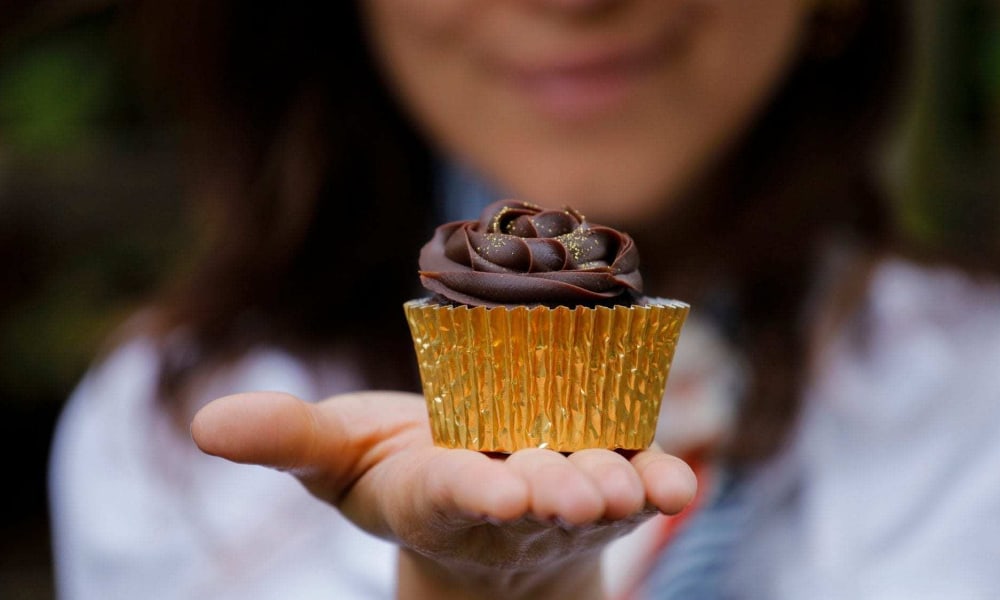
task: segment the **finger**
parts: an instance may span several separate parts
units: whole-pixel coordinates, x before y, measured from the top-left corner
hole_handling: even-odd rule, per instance
[[[401,452],[387,458],[356,481],[351,492],[340,499],[339,508],[366,531],[391,540],[404,540],[413,547],[433,548],[433,538],[426,535],[428,531],[454,529],[481,524],[485,521],[504,522],[516,520],[528,514],[530,508],[528,484],[500,461],[470,450],[436,448],[428,445]]]
[[[256,392],[227,396],[209,403],[196,414],[191,425],[191,434],[198,447],[206,453],[240,463],[257,464],[283,469],[294,469],[307,463],[321,441],[319,433],[319,415],[313,406],[289,394],[274,392]],[[344,439],[343,426],[334,419],[324,419],[325,439]]]
[[[697,479],[691,468],[683,461],[673,456],[665,454],[655,447],[636,454],[631,460],[643,483],[646,490],[646,501],[665,514],[672,515],[680,512],[693,500],[697,489]]]
[[[450,511],[479,520],[510,521],[526,516],[530,508],[530,490],[526,481],[498,459],[492,459],[481,453],[463,450],[453,450],[440,453],[431,464],[426,482],[427,497],[443,511]]]
[[[197,413],[191,425],[192,438],[203,451],[235,462],[261,465],[291,472],[316,496],[336,504],[340,502],[344,493],[373,466],[398,449],[417,440],[429,441],[423,400],[411,394],[379,392],[340,395],[316,404],[307,403],[288,394],[273,392],[255,392],[224,397],[210,403]]]
[[[527,449],[516,452],[506,459],[505,466],[520,476],[528,485],[532,515],[542,519],[556,519],[571,525],[581,525],[595,521],[604,515],[606,506],[601,492],[593,482],[563,455],[547,449]]]
[[[605,505],[604,518],[615,520],[622,519],[638,512],[644,507],[646,499],[643,484],[635,468],[622,455],[605,450],[589,449],[573,453],[567,459],[589,478],[602,495]]]

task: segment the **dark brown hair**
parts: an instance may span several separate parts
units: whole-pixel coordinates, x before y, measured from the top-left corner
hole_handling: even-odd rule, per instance
[[[415,256],[431,229],[433,156],[381,84],[365,47],[354,2],[323,3],[324,17],[312,3],[290,2],[269,11],[248,3],[188,1],[138,3],[132,17],[153,73],[183,119],[192,160],[194,197],[202,201],[205,241],[195,265],[163,298],[154,329],[164,342],[164,398],[177,398],[184,382],[260,344],[279,345],[306,356],[320,355],[339,342],[356,347],[371,373],[396,374],[393,380],[378,378],[379,386],[416,387],[400,303],[416,293]],[[737,459],[765,457],[781,442],[795,414],[807,364],[807,332],[802,325],[803,308],[822,243],[833,234],[846,236],[871,253],[887,245],[894,236],[892,219],[872,175],[872,155],[900,77],[906,34],[901,1],[858,2],[850,12],[816,12],[814,33],[799,62],[764,113],[718,165],[691,188],[688,199],[648,231],[634,231],[648,266],[665,265],[649,275],[656,290],[719,310],[731,336],[751,364],[753,374],[731,453]],[[172,349],[180,331],[182,352]]]
[[[280,6],[224,2],[141,2],[130,15],[156,90],[162,90],[180,118],[192,179],[192,197],[202,240],[193,265],[168,289],[159,306],[154,329],[164,342],[163,391],[168,402],[176,398],[189,378],[261,344],[274,344],[305,356],[320,356],[338,343],[354,346],[383,386],[415,387],[400,304],[415,293],[416,250],[430,233],[431,155],[400,114],[377,78],[361,37],[353,1],[324,4],[291,1]]]
[[[809,365],[811,329],[805,302],[815,288],[817,267],[833,242],[845,242],[857,255],[870,257],[901,245],[901,239],[875,170],[891,113],[904,83],[909,24],[899,1],[854,2],[846,12],[818,12],[812,25],[814,30],[794,68],[760,117],[720,163],[696,182],[680,209],[664,216],[659,232],[636,236],[646,256],[652,253],[671,257],[658,275],[668,294],[691,299],[716,314],[749,366],[749,380],[728,455],[739,462],[770,455],[784,440],[798,410],[800,396]],[[840,291],[845,294],[862,286],[848,285]]]

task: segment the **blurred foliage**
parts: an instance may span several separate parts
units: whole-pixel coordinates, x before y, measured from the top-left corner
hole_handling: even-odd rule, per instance
[[[83,143],[115,99],[112,66],[105,46],[96,43],[97,39],[91,31],[84,30],[28,47],[6,63],[0,74],[0,121],[3,125],[4,142],[8,149],[32,153],[49,151],[77,143]]]
[[[1000,5],[988,0],[955,0],[945,3],[934,0],[918,0],[916,73],[912,109],[903,140],[905,155],[899,185],[904,225],[924,242],[941,251],[962,247],[963,258],[975,260],[977,256],[1000,256],[1000,158]]]
[[[56,23],[0,53],[0,258],[5,266],[0,273],[0,385],[0,406],[8,409],[41,404],[59,406],[110,333],[154,290],[184,237],[177,170],[168,127],[142,112],[139,92],[128,76],[129,68],[115,44],[115,13],[110,7]]]

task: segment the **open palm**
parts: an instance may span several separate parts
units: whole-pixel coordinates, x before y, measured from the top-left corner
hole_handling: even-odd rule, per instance
[[[439,571],[438,577],[457,576],[470,586],[491,583],[528,588],[559,573],[592,567],[601,548],[657,512],[676,514],[694,497],[694,475],[684,462],[653,449],[637,453],[629,459],[608,450],[586,450],[567,455],[543,449],[527,449],[501,458],[467,450],[452,450],[433,446],[422,397],[408,393],[372,392],[342,395],[312,405],[282,393],[261,392],[224,397],[209,404],[196,415],[191,432],[201,450],[237,462],[269,466],[294,474],[312,494],[334,506],[364,530],[397,543],[402,547],[401,576],[409,569]]]

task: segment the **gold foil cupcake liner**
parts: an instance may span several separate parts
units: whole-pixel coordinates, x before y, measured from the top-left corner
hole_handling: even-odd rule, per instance
[[[606,307],[534,307],[494,308],[439,305],[423,299],[403,304],[415,347],[435,444],[445,447],[507,452],[534,446],[570,452],[586,448],[637,449],[648,447],[655,433],[660,404],[679,334],[689,309],[687,303],[653,298],[647,305]]]

